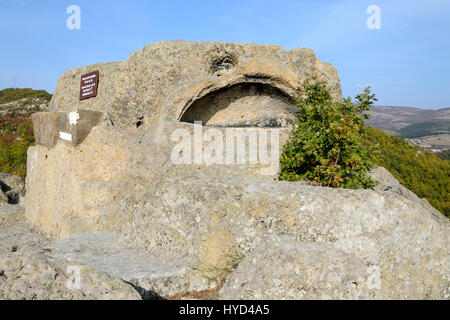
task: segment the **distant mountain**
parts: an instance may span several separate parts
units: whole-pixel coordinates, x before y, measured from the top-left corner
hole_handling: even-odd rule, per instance
[[[450,133],[450,108],[445,108],[438,110],[429,110],[417,108],[407,107],[379,106],[373,106],[370,119],[365,123],[369,126],[371,126],[393,135],[408,138],[414,138],[433,135]]]

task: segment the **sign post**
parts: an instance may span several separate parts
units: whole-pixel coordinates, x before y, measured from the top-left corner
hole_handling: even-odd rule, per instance
[[[95,71],[81,76],[80,95],[80,100],[83,100],[98,96],[97,95],[98,84],[99,76],[99,71]]]

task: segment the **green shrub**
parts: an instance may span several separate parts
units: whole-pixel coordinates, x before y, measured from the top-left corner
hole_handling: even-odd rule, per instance
[[[318,185],[334,187],[350,188],[355,189],[372,187],[374,183],[367,173],[373,164],[369,155],[369,150],[362,142],[363,134],[365,129],[363,121],[368,118],[367,114],[373,101],[376,101],[375,95],[371,94],[369,88],[356,97],[357,101],[355,106],[349,97],[342,102],[333,100],[325,82],[319,81],[314,77],[305,81],[299,91],[298,105],[299,115],[292,139],[286,144],[280,162],[280,176],[281,180],[293,181],[306,180]]]

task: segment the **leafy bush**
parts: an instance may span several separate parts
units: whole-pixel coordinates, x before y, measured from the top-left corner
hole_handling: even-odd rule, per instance
[[[280,179],[290,181],[306,180],[318,185],[334,187],[351,188],[355,189],[372,187],[374,183],[366,173],[373,165],[367,148],[362,142],[364,127],[363,121],[368,118],[367,114],[373,101],[376,101],[375,95],[371,94],[369,88],[357,96],[357,105],[352,104],[350,97],[341,102],[333,100],[325,82],[319,81],[314,77],[305,81],[299,91],[298,105],[299,115],[292,139],[286,144],[280,162]]]
[[[426,198],[433,207],[440,211],[446,216],[450,218],[450,161],[439,159],[436,155],[421,148],[410,145],[406,141],[401,138],[389,135],[375,128],[367,127],[364,139],[364,143],[375,151],[372,155],[373,160],[377,165],[385,167],[400,183],[412,191],[421,198]]]

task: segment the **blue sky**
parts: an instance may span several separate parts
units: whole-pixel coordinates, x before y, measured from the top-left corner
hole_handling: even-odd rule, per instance
[[[132,52],[154,41],[169,40],[249,42],[281,45],[288,50],[298,47],[308,47],[314,49],[321,61],[332,62],[339,72],[344,96],[354,96],[370,83],[379,100],[377,104],[437,108],[450,106],[450,0],[394,0],[382,1],[378,0],[278,1],[253,0],[203,1],[172,1],[130,0],[124,1],[82,0],[0,0],[0,28],[2,43],[0,54],[0,88],[12,87],[14,76],[16,80],[16,87],[28,87],[53,91],[61,74],[68,69],[101,62],[124,60]],[[66,29],[67,9],[69,5],[78,5],[81,9],[81,30]],[[365,12],[369,5],[377,5],[381,10],[381,30],[370,30],[365,26],[369,15]]]

